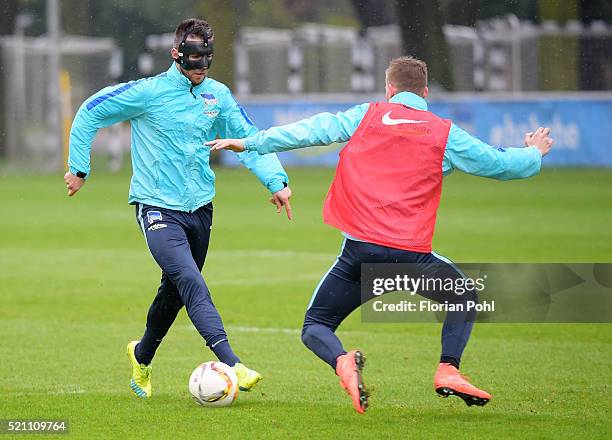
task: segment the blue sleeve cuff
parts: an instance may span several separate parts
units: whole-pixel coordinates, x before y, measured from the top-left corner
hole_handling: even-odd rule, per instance
[[[534,158],[534,166],[535,170],[534,170],[533,174],[537,174],[540,172],[543,158],[542,154],[538,148],[534,146],[530,146],[526,148],[533,149],[532,154]]]
[[[542,155],[540,151],[536,146],[532,145],[531,145],[526,148],[534,150],[536,150],[533,152],[534,156],[535,157],[539,157],[541,161]]]
[[[255,144],[255,140],[254,136],[252,136],[245,139],[244,144],[246,151],[257,151],[256,145]]]

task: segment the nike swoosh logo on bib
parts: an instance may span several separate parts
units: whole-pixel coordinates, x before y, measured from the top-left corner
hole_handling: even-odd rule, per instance
[[[388,111],[382,118],[382,123],[385,125],[391,125],[408,124],[412,124],[428,122],[429,121],[421,120],[399,119],[392,119],[390,116],[391,111]]]

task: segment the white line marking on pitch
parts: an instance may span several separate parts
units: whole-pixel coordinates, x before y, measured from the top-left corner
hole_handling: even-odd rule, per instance
[[[276,277],[254,278],[242,278],[220,279],[208,279],[204,273],[204,276],[207,283],[211,285],[265,285],[301,281],[315,281],[321,279],[321,273],[314,273],[312,274],[306,274],[287,277]]]
[[[323,253],[303,251],[290,251],[267,249],[254,250],[244,249],[239,249],[231,250],[214,250],[210,252],[213,255],[217,254],[221,255],[236,256],[250,256],[274,258],[291,258],[300,257],[312,259],[331,260],[333,261],[334,255],[332,252],[328,253]]]
[[[66,389],[52,390],[42,391],[38,390],[34,391],[25,391],[9,392],[10,396],[16,397],[23,396],[38,395],[42,394],[51,395],[66,395],[83,394],[87,393],[87,391],[77,386],[75,389]]]
[[[288,334],[292,335],[301,334],[301,328],[287,328],[265,327],[239,326],[235,326],[231,325],[226,327],[228,332],[245,333],[265,333],[284,334]],[[343,334],[369,334],[368,332],[357,330],[341,330],[336,333]],[[182,327],[188,330],[197,331],[193,325],[189,324]]]

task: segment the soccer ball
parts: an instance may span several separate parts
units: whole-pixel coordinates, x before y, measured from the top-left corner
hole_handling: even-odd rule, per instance
[[[189,389],[195,400],[199,404],[203,406],[218,406],[216,407],[229,406],[235,400],[239,392],[238,381],[236,374],[233,369],[224,363],[216,361],[211,361],[200,364],[191,375],[189,382]]]

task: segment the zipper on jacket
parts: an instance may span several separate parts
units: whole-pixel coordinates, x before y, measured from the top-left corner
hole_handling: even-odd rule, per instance
[[[194,93],[193,94],[193,90],[194,86],[192,85],[191,84],[190,92],[194,98],[195,99],[197,99]]]

